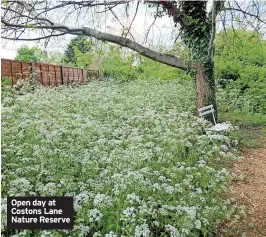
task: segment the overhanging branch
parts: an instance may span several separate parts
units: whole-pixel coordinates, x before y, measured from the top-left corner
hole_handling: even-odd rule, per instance
[[[131,49],[146,57],[165,64],[182,69],[183,70],[187,69],[187,65],[186,64],[182,59],[154,51],[139,44],[129,39],[118,36],[117,36],[102,32],[89,28],[84,27],[82,31],[83,34],[89,36],[93,37],[99,40],[106,41],[120,45]]]
[[[42,16],[35,11],[33,6],[25,2],[19,2],[29,13],[29,17],[34,19],[37,23],[29,25],[15,22],[16,23],[10,23],[10,21],[6,21],[2,17],[1,22],[4,23],[5,27],[9,27],[13,29],[32,29],[51,30],[59,32],[62,34],[83,35],[90,36],[102,41],[106,41],[120,45],[131,49],[146,57],[151,59],[165,64],[174,67],[184,70],[188,68],[185,61],[177,57],[171,56],[161,53],[154,51],[139,44],[127,38],[114,35],[107,33],[102,32],[88,27],[76,28],[70,27],[53,22]],[[52,34],[49,35],[52,36]]]
[[[49,25],[42,26],[36,25],[29,27],[25,25],[17,25],[6,22],[2,18],[2,23],[4,23],[6,27],[14,27],[18,29],[28,28],[33,29],[31,28],[38,29],[50,29],[58,31],[64,34],[80,35],[84,35],[92,37],[102,41],[106,41],[120,45],[131,49],[146,57],[151,59],[165,64],[174,67],[184,70],[186,70],[187,66],[185,62],[181,59],[177,57],[171,56],[161,53],[154,51],[139,44],[127,38],[122,37],[113,35],[108,33],[106,33],[86,27],[80,28],[72,28],[62,25],[57,24]]]

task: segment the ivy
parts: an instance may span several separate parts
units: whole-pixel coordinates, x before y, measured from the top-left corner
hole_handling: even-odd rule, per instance
[[[211,34],[210,35],[211,25],[207,16],[206,7],[206,2],[182,2],[181,4],[182,10],[185,14],[187,16],[188,26],[181,26],[181,33],[182,39],[186,45],[191,51],[192,61],[207,60],[208,50],[208,46]]]

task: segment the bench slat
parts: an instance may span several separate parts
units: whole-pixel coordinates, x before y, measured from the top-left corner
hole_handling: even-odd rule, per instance
[[[197,110],[200,112],[206,110],[210,108],[213,109],[213,105],[208,105],[210,106],[203,107]]]
[[[214,111],[214,109],[212,109],[204,112],[200,112],[200,116],[206,115],[207,114],[215,112]]]

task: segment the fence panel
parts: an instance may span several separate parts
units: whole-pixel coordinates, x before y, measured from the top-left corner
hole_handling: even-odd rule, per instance
[[[49,65],[49,64],[47,65],[48,67],[49,78],[50,86],[56,86],[56,78],[54,65]]]
[[[61,66],[58,65],[54,65],[55,76],[55,80],[56,86],[62,85],[62,77],[61,70]]]
[[[42,84],[43,86],[42,72],[41,65],[43,64],[39,63],[34,63],[33,66],[33,71],[34,77],[36,81],[38,84]]]
[[[65,67],[64,65],[63,70],[63,76],[64,84],[68,85],[70,83],[69,72],[68,67]]]
[[[49,68],[47,64],[41,64],[42,80],[43,85],[48,86],[50,86],[50,79],[49,72]]]
[[[16,84],[19,79],[25,79],[31,76],[36,80],[36,82],[45,86],[58,86],[64,84],[69,84],[74,82],[79,84],[83,84],[85,82],[90,81],[93,79],[99,79],[99,73],[100,72],[81,68],[66,66],[61,66],[52,64],[33,62],[28,62],[6,59],[1,59],[2,77],[7,77],[12,78],[12,85]]]
[[[5,59],[1,60],[1,69],[2,77],[8,77],[13,78],[12,69],[12,62],[9,60],[3,60]]]
[[[19,72],[20,75],[21,73],[21,79],[25,79],[29,77],[31,74],[31,63],[27,62],[21,62],[21,68]]]

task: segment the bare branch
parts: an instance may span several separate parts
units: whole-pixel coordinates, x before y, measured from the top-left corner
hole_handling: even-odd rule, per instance
[[[125,35],[125,39],[127,36],[127,35],[130,31],[132,25],[135,19],[136,15],[138,11],[140,1],[138,0],[135,13],[130,25]]]
[[[12,37],[8,37],[2,36],[3,39],[11,40],[24,41],[35,41],[49,38],[54,37],[66,35],[68,33],[62,33],[58,34],[53,34],[45,36],[34,38],[23,38],[15,37],[17,38]]]
[[[242,10],[244,9],[238,8],[231,7],[227,8],[223,8],[219,11],[235,11],[243,13],[245,15],[247,15],[255,18],[259,21],[265,24],[266,24],[266,21],[262,19],[261,18],[259,15],[256,15],[249,12]]]
[[[43,25],[34,24],[30,27],[26,25],[20,24],[13,24],[8,22],[3,19],[0,20],[8,27],[14,27],[18,29],[30,28],[39,29],[49,29],[61,32],[61,34],[84,35],[90,36],[102,41],[106,41],[120,45],[131,49],[139,53],[144,56],[162,63],[185,70],[187,67],[186,63],[181,59],[176,57],[165,55],[167,54],[160,53],[147,48],[129,39],[122,37],[98,31],[91,28],[86,27],[78,28],[73,28],[62,25],[55,23],[51,23],[47,21],[43,21]],[[23,2],[23,6],[29,11],[31,11],[31,16],[35,16],[38,14],[32,10],[31,6]],[[50,36],[46,36],[47,38]]]
[[[144,44],[146,44],[148,37],[149,33],[151,29],[155,23],[157,19],[157,13],[154,18],[153,22],[152,23],[149,27],[147,31],[146,35],[144,39]],[[157,5],[156,13],[158,12],[158,7]]]
[[[108,6],[109,9],[120,25],[121,25],[124,31],[125,27],[121,22],[117,16],[114,12],[111,7]],[[134,41],[135,41],[134,37],[129,30],[128,32]]]

